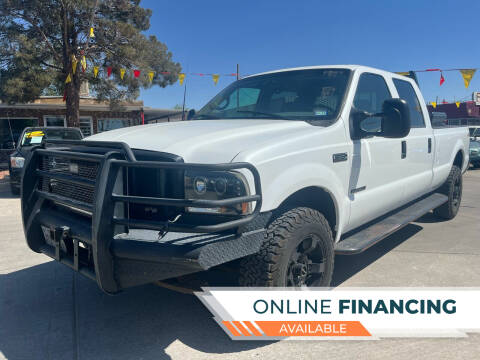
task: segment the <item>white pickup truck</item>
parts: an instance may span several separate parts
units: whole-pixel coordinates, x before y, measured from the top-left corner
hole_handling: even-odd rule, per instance
[[[415,82],[410,78],[368,67],[347,65],[307,67],[268,72],[244,78],[229,85],[197,113],[190,112],[188,121],[130,127],[98,134],[81,141],[46,141],[33,151],[25,166],[22,184],[22,214],[27,243],[32,250],[46,254],[94,280],[109,294],[128,287],[205,270],[229,262],[238,266],[240,286],[329,286],[332,277],[335,254],[357,254],[413,220],[432,210],[440,218],[451,219],[458,213],[462,194],[462,175],[468,164],[469,135],[467,127],[432,129],[425,102]]]

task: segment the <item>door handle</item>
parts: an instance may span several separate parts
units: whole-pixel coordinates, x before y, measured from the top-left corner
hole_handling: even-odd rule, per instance
[[[407,144],[405,140],[401,142],[401,157],[402,159],[406,158],[407,152]]]
[[[432,149],[432,139],[430,138],[428,138],[428,153],[431,153]]]

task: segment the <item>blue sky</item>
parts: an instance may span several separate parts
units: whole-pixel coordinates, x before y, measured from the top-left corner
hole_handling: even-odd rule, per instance
[[[153,10],[149,33],[154,34],[172,50],[174,60],[180,62],[185,72],[209,73],[235,73],[237,62],[240,66],[240,74],[249,74],[289,67],[332,64],[361,64],[393,71],[417,70],[431,68],[471,68],[480,67],[479,25],[480,13],[480,2],[476,0],[437,1],[405,0],[351,1],[301,0],[291,1],[279,0],[205,1],[185,0],[168,1],[152,0],[143,0],[140,5]],[[438,96],[439,100],[470,99],[472,91],[480,91],[480,70],[466,90],[459,72],[444,72],[445,83],[439,87],[440,73],[418,73],[421,89],[427,102],[432,101]],[[233,81],[233,77],[220,77],[218,85],[214,85],[210,77],[187,76],[187,107],[198,109],[223,88]],[[166,88],[157,87],[142,91],[141,98],[147,107],[170,108],[183,102],[183,88],[178,83]]]

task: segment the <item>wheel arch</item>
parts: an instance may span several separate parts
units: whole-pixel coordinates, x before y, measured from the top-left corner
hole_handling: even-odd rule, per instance
[[[299,207],[307,207],[318,211],[324,215],[328,222],[335,239],[339,226],[339,207],[334,195],[325,188],[317,186],[309,186],[298,190],[291,194],[281,202],[277,209],[274,210],[274,218],[291,209]]]

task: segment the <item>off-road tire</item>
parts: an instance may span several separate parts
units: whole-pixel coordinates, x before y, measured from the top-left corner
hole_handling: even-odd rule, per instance
[[[334,265],[334,248],[332,232],[329,224],[325,217],[319,212],[310,208],[300,207],[285,212],[271,223],[267,229],[265,239],[260,251],[243,259],[240,264],[239,286],[280,287],[287,286],[286,272],[290,262],[290,256],[308,234],[314,234],[319,248],[315,248],[315,254],[323,253],[324,272],[313,286],[330,286]]]
[[[449,175],[447,179],[443,185],[438,189],[438,192],[448,196],[448,201],[442,205],[433,210],[435,216],[439,218],[449,220],[454,218],[457,214],[460,206],[462,194],[463,185],[462,180],[462,174],[459,166],[453,165]],[[457,185],[459,188],[459,194],[456,194],[456,189]]]

